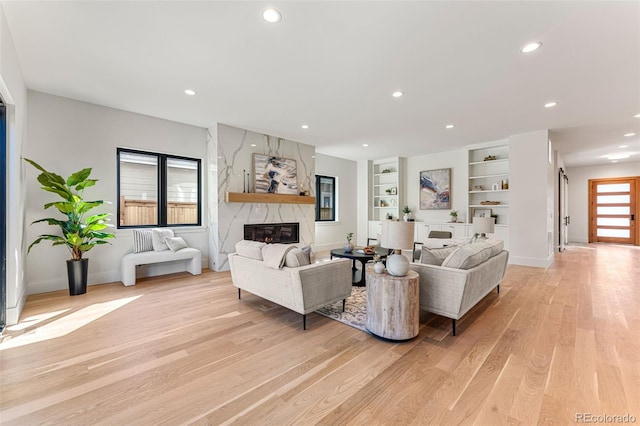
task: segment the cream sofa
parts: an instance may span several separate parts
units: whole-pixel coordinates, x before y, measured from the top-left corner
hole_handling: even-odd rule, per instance
[[[351,295],[352,281],[351,261],[347,259],[340,259],[291,267],[285,265],[292,256],[286,249],[282,252],[282,261],[274,263],[263,259],[263,249],[274,248],[283,245],[271,244],[266,247],[265,243],[242,241],[236,245],[236,252],[228,255],[233,285],[238,288],[238,298],[241,299],[241,290],[245,290],[303,315],[303,329],[306,329],[306,315],[324,306],[342,300],[344,308],[345,299]],[[295,248],[294,244],[288,247]]]
[[[508,259],[508,252],[503,249],[503,241],[487,240],[458,247],[447,247],[440,249],[431,249],[424,247],[420,263],[414,262],[410,263],[410,269],[419,274],[420,290],[420,309],[444,316],[452,319],[452,334],[456,336],[456,322],[491,291],[495,288],[499,294],[499,285],[502,281],[505,273]],[[425,264],[430,262],[434,264]]]

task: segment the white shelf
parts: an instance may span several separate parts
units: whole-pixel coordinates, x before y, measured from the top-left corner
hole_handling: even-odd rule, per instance
[[[490,164],[505,163],[509,161],[509,160],[505,158],[501,158],[501,159],[492,160],[482,161],[470,162],[469,164],[470,166],[483,164]]]
[[[397,194],[386,194],[384,195],[374,195],[375,198],[380,198],[393,197],[397,197]]]
[[[510,191],[507,189],[502,189],[498,190],[475,190],[469,191],[470,194],[485,193],[504,193]]]
[[[380,173],[374,174],[374,177],[385,176],[397,175],[397,172],[388,172],[386,173]]]
[[[479,179],[490,178],[503,177],[507,177],[510,175],[507,173],[503,173],[501,174],[484,175],[478,176],[470,176],[469,179]]]
[[[509,207],[509,205],[507,204],[500,204],[494,205],[496,204],[491,205],[473,204],[468,207],[477,208],[496,208]]]
[[[397,206],[383,206],[385,207],[378,206],[374,206],[375,209],[397,209]]]

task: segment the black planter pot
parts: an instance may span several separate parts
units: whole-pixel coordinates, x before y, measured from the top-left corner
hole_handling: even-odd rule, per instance
[[[88,263],[89,259],[81,259],[79,260],[67,260],[67,266],[69,290],[70,296],[85,294],[87,286]]]

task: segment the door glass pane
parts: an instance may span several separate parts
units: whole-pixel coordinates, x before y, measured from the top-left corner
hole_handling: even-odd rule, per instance
[[[119,221],[121,226],[144,225],[158,225],[157,207],[158,193],[157,183],[158,169],[158,160],[156,156],[122,152],[119,154],[120,170],[120,216]]]
[[[598,195],[597,198],[597,203],[600,204],[627,203],[631,202],[630,201],[630,195]]]
[[[597,225],[600,226],[630,226],[630,219],[628,218],[606,218],[598,217],[597,220]]]
[[[198,224],[198,161],[169,158],[167,160],[167,224]]]
[[[598,228],[597,231],[597,236],[600,237],[608,237],[625,238],[629,238],[630,236],[630,230],[626,229],[608,229]]]
[[[630,207],[628,206],[623,206],[625,207],[620,206],[614,207],[602,206],[598,206],[597,209],[597,214],[600,215],[629,215],[630,213]]]
[[[621,183],[619,184],[601,184],[597,185],[597,191],[598,193],[609,192],[629,192],[630,190],[630,183]]]

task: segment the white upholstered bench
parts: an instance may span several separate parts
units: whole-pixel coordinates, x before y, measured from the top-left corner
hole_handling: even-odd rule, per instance
[[[186,271],[193,275],[197,275],[201,274],[201,253],[198,249],[192,248],[184,248],[174,252],[170,250],[160,251],[161,252],[152,251],[148,251],[137,253],[131,253],[124,256],[121,263],[121,280],[125,286],[131,286],[136,284],[136,266],[157,263],[177,261],[186,261]]]

